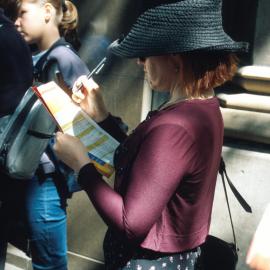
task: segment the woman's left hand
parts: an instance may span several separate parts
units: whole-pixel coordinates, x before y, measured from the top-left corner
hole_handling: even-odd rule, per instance
[[[73,136],[59,132],[56,133],[54,148],[56,154],[60,160],[61,160],[76,172],[80,172],[78,171],[85,165],[91,162],[90,158],[88,156],[86,147],[85,147],[79,139]]]

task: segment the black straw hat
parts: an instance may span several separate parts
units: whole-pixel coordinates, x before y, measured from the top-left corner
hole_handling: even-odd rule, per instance
[[[199,51],[244,52],[248,51],[248,42],[235,42],[225,33],[222,24],[222,15],[221,11],[222,5],[222,0],[184,0],[174,3],[161,5],[148,10],[141,15],[137,20],[126,37],[122,40],[117,40],[110,48],[111,52],[119,56],[128,58],[145,57],[193,51]]]

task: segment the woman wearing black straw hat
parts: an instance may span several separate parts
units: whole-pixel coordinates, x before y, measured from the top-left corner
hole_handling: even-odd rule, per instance
[[[237,60],[233,53],[247,51],[247,44],[243,42],[234,42],[224,31],[222,26],[221,7],[221,0],[185,0],[174,3],[163,5],[150,9],[140,16],[128,35],[121,41],[116,42],[111,48],[112,53],[126,58],[137,58],[139,64],[143,66],[147,80],[154,90],[170,92],[170,100],[160,108],[148,115],[147,119],[139,125],[131,135],[125,136],[114,122],[112,117],[107,111],[102,100],[101,91],[94,81],[82,77],[77,82],[78,87],[83,84],[82,90],[74,93],[74,98],[89,115],[121,143],[115,154],[115,163],[116,173],[114,190],[106,184],[87,155],[87,151],[78,139],[61,133],[57,134],[56,152],[62,160],[78,172],[78,181],[87,193],[94,206],[109,227],[104,242],[105,265],[107,269],[203,269],[200,265],[201,246],[204,242],[209,230],[216,179],[219,166],[223,139],[223,123],[218,101],[214,94],[214,88],[231,79],[236,70]]]

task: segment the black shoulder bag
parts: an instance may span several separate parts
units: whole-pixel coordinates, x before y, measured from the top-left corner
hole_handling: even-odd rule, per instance
[[[238,248],[236,240],[235,232],[230,209],[227,192],[225,181],[225,176],[228,184],[233,193],[239,202],[246,212],[250,213],[252,212],[251,208],[240,194],[232,183],[227,174],[225,164],[223,158],[221,158],[220,168],[219,169],[219,173],[221,176],[225,194],[226,201],[228,209],[233,235],[234,243],[229,243],[221,239],[211,235],[208,235],[206,241],[202,246],[202,257],[204,268],[204,270],[235,270],[237,265],[238,257]]]

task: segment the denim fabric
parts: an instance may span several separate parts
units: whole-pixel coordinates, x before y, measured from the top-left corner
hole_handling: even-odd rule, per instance
[[[67,270],[67,242],[66,219],[66,198],[61,198],[57,189],[57,186],[52,176],[48,176],[45,178],[40,178],[34,177],[31,181],[27,182],[26,195],[26,215],[27,227],[29,234],[29,242],[32,259],[33,269],[36,270],[52,270]]]
[[[27,186],[26,191],[26,218],[29,223],[55,221],[59,221],[63,220],[66,216],[65,205],[61,205],[61,199],[54,180],[52,176],[48,176],[40,178],[36,176],[31,180],[26,182]]]

